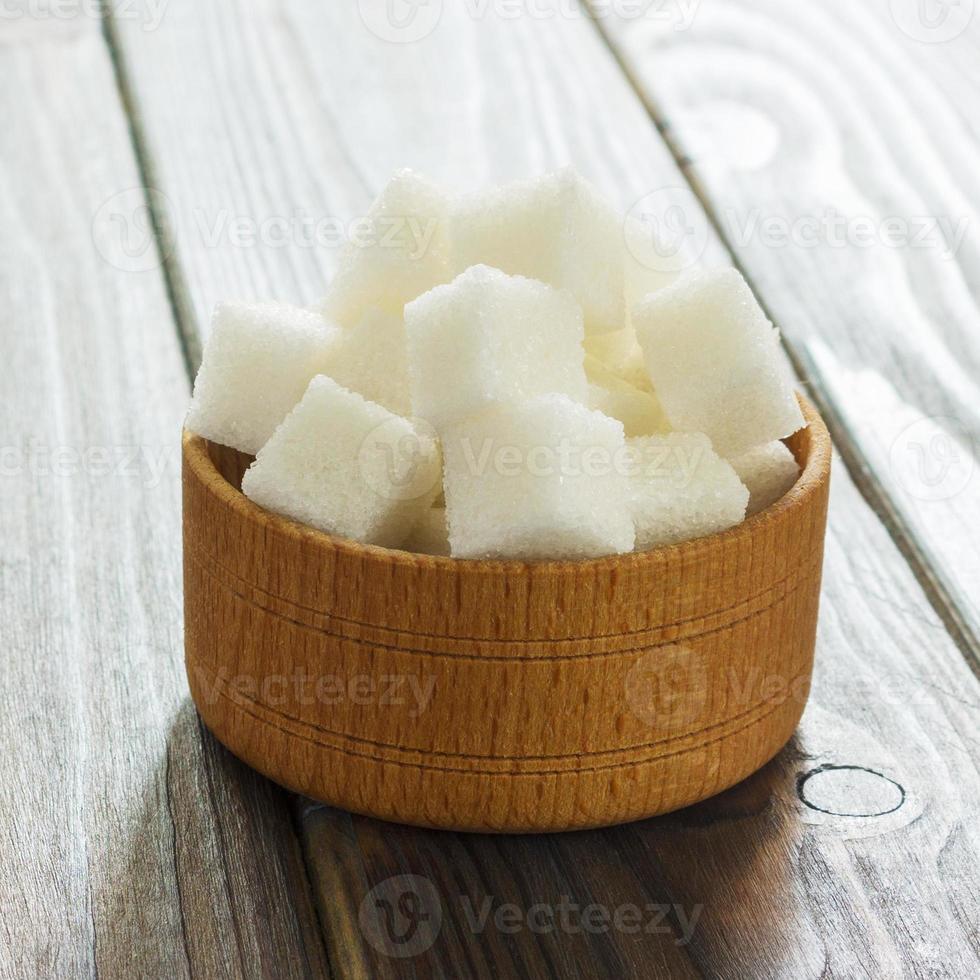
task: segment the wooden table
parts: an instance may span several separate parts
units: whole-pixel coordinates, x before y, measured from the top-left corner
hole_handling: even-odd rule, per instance
[[[978,975],[980,540],[980,167],[980,19],[971,0],[943,7],[913,0],[700,0],[595,3],[592,16],[573,3],[435,0],[386,15],[382,1],[110,0],[104,22],[90,4],[7,3],[0,24],[0,212],[2,636],[0,828],[0,974],[4,977],[442,976],[683,977],[972,977]],[[212,304],[220,298],[317,299],[337,262],[339,239],[396,166],[413,166],[460,189],[537,171],[571,161],[625,210],[639,201],[670,202],[673,225],[707,263],[739,263],[782,330],[794,365],[830,425],[838,447],[814,694],[796,738],[767,769],[718,798],[667,817],[604,831],[538,838],[469,836],[389,826],[291,797],[241,766],[202,729],[187,695],[181,656],[179,429]],[[361,927],[358,912],[366,898],[388,900],[408,946]]]

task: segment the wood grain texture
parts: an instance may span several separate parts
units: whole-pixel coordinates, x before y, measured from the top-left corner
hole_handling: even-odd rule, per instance
[[[550,836],[478,835],[418,830],[362,818],[353,821],[343,812],[310,803],[301,810],[309,855],[315,862],[324,930],[337,969],[352,978],[445,978],[466,977],[590,978],[611,977],[682,980],[700,976],[675,930],[678,913],[647,860],[619,852],[606,832],[581,832]],[[403,893],[423,899],[415,911],[430,915],[431,926],[412,935],[413,947],[389,937],[409,934],[410,917],[391,917],[395,932],[375,928],[364,912]],[[679,917],[686,923],[698,919],[698,912],[681,909]],[[610,921],[602,926],[597,909],[610,910]],[[613,927],[616,910],[627,931]]]
[[[461,961],[478,977],[513,963],[531,976],[567,967],[569,975],[608,976],[619,963],[625,976],[966,976],[975,973],[977,812],[976,682],[887,533],[838,465],[832,494],[813,693],[795,742],[756,778],[681,815],[616,830],[563,836],[560,840],[466,836],[471,862],[461,873],[455,835],[400,829],[317,807],[302,814],[304,841],[335,968],[358,975],[459,975]],[[164,29],[148,37],[121,24],[118,36],[150,169],[178,215],[192,215],[195,205],[232,202],[259,217],[298,204],[346,218],[358,215],[393,168],[409,164],[462,187],[572,162],[621,204],[684,182],[642,109],[589,26],[580,19],[468,19],[446,4],[439,27],[417,45],[386,45],[363,30],[355,4],[211,3],[205,6],[172,0]],[[314,259],[300,246],[243,249],[225,240],[202,244],[181,220],[172,272],[184,298],[185,330],[200,339],[211,303],[226,296],[272,293],[299,301],[317,296],[337,254],[328,248]],[[653,903],[671,903],[671,891],[705,905],[692,942],[679,948],[673,936],[608,931],[580,940],[563,933],[472,931],[458,896],[511,898],[524,909],[564,894],[613,907],[647,890]],[[377,884],[420,867],[437,878],[444,917],[436,942],[419,958],[394,959],[369,944],[357,920],[359,905]],[[798,779],[829,764],[863,766],[906,787],[906,801],[892,815],[848,817],[817,811],[795,794]],[[890,784],[872,775],[868,786],[828,768],[809,778],[804,794],[830,779],[838,813],[891,808]],[[708,236],[705,256],[718,260],[718,239]],[[852,270],[845,266],[832,290],[848,286]],[[609,837],[634,840],[617,852]],[[575,943],[571,963],[559,952]]]
[[[219,469],[230,453],[186,432],[183,440],[185,647],[191,692],[206,724],[236,755],[289,789],[356,812],[412,825],[497,832],[561,831],[619,823],[675,810],[726,789],[760,767],[782,749],[797,725],[810,689],[830,473],[830,441],[819,417],[804,404],[808,426],[790,440],[803,474],[782,500],[735,529],[683,545],[586,562],[457,561],[366,546],[330,537],[263,510],[240,493],[237,461]]]
[[[0,189],[0,313],[4,367],[0,405],[0,585],[4,666],[0,684],[0,809],[3,815],[0,837],[0,975],[7,977],[135,977],[323,976],[327,972],[299,850],[283,795],[242,766],[202,731],[183,678],[179,564],[179,458],[173,450],[189,388],[151,237],[140,239],[143,195],[99,22],[88,18],[38,20],[29,16],[4,24],[0,47],[0,112],[4,128]],[[118,246],[128,231],[129,253]]]
[[[980,150],[980,127],[973,109],[980,84],[974,69],[980,53],[980,17],[972,16],[973,4],[931,4],[908,0],[863,4],[837,0],[808,6],[771,0],[702,0],[688,30],[666,30],[648,18],[597,17],[673,142],[728,244],[773,313],[805,374],[852,469],[862,474],[862,489],[900,535],[920,574],[974,655],[980,656],[980,290],[977,154]]]

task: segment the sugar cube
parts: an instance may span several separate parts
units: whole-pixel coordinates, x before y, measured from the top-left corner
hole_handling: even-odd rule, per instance
[[[345,326],[353,326],[369,307],[375,306],[400,316],[406,303],[434,286],[452,279],[448,255],[448,198],[439,188],[425,178],[409,170],[401,170],[393,176],[345,248],[339,269],[320,308],[324,315]]]
[[[753,515],[775,503],[794,485],[800,474],[800,468],[790,450],[780,440],[754,448],[730,461],[741,480],[749,490],[750,494],[747,516]]]
[[[731,268],[687,276],[650,296],[634,310],[633,320],[653,385],[674,429],[706,433],[717,453],[729,459],[757,445],[788,436],[805,424],[779,347],[778,334],[764,314],[745,280],[737,270]]]
[[[406,344],[403,315],[371,307],[353,327],[342,331],[323,368],[323,372],[343,386],[384,407],[396,415],[411,415],[411,401],[409,388]]]
[[[669,431],[670,425],[656,397],[652,392],[640,390],[622,379],[591,355],[586,355],[584,363],[589,386],[589,407],[605,414],[623,423],[626,436],[631,437]]]
[[[624,224],[624,236],[626,244],[624,270],[624,288],[628,316],[632,309],[650,295],[670,285],[683,275],[692,272],[697,266],[696,258],[686,253],[683,247],[685,239],[677,247],[669,240],[665,240],[660,228],[667,215],[648,226],[632,218],[628,218]]]
[[[448,557],[450,553],[446,512],[445,506],[432,506],[422,517],[416,525],[403,546],[404,550],[422,554]]]
[[[626,453],[622,424],[558,394],[540,395],[518,405],[495,405],[456,424],[443,434],[444,476],[450,544],[454,558],[579,559],[629,552],[634,544],[634,531],[628,504],[629,482],[621,457]]]
[[[325,375],[314,377],[301,401],[275,431],[244,476],[241,489],[251,500],[263,507],[332,534],[367,543],[396,548],[402,544],[431,505],[441,487],[440,455],[436,439],[417,425],[344,388]]]
[[[459,198],[450,214],[450,244],[454,268],[459,271],[479,263],[571,290],[582,307],[587,333],[601,333],[621,328],[624,317],[623,235],[621,220],[605,200],[569,167],[535,179],[521,180]]]
[[[495,401],[515,403],[543,393],[561,393],[585,403],[588,394],[583,362],[583,327],[581,311],[570,292],[483,266],[473,266],[449,284],[435,288],[405,307],[413,412],[440,430]]]
[[[730,464],[715,453],[707,436],[702,434],[674,432],[627,440],[631,456],[630,466],[631,506],[636,532],[636,548],[641,551],[722,531],[744,520],[749,493]]]
[[[215,310],[185,427],[211,441],[254,455],[302,396],[310,380],[320,371],[330,350],[341,331],[311,311],[282,304],[220,303]]]

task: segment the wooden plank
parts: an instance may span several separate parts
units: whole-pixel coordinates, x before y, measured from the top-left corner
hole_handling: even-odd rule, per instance
[[[371,978],[487,976],[685,978],[698,976],[681,945],[676,945],[670,915],[675,913],[658,880],[649,881],[647,861],[632,869],[599,833],[546,836],[490,836],[430,832],[346,815],[338,810],[311,804],[302,810],[329,951],[337,971],[345,976]],[[412,909],[421,926],[413,933],[410,915],[390,914],[391,931],[375,928],[368,914],[378,902],[384,910]],[[615,918],[628,931],[618,935],[613,925]],[[411,904],[400,904],[400,896],[408,896]]]
[[[106,47],[97,20],[77,15],[67,20],[17,20],[0,43],[0,114],[5,122],[0,189],[0,304],[5,365],[0,413],[0,541],[0,593],[3,597],[4,670],[0,684],[0,808],[4,815],[0,839],[0,972],[4,977],[323,976],[327,972],[300,853],[283,795],[248,771],[203,733],[188,698],[182,663],[178,432],[188,393],[186,372],[143,206],[144,195]]]
[[[978,841],[968,816],[979,803],[971,713],[980,699],[976,682],[883,527],[838,466],[832,509],[816,688],[795,742],[764,772],[715,800],[669,818],[604,832],[535,839],[458,836],[395,828],[316,806],[301,810],[306,852],[335,970],[356,976],[489,974],[650,975],[844,976],[930,972],[951,976],[972,963],[976,898],[969,858]],[[256,219],[301,207],[346,221],[358,215],[392,169],[410,164],[460,188],[572,161],[623,207],[662,187],[684,199],[684,181],[618,70],[582,16],[470,16],[462,5],[446,5],[428,36],[412,44],[385,43],[366,30],[354,5],[256,4],[212,3],[205,10],[174,0],[165,29],[149,37],[119,25],[117,37],[140,121],[144,150],[179,222],[173,273],[186,297],[187,329],[199,338],[208,308],[218,297],[270,293],[299,301],[316,297],[337,253],[326,248],[314,261],[298,243],[284,249],[203,242],[189,218],[196,207],[233,208]],[[405,873],[427,879],[405,910],[442,909],[442,926],[429,949],[405,960],[377,948],[359,922],[361,903],[380,898],[395,910],[399,883],[383,883]],[[538,903],[556,911],[563,895],[613,911],[631,903],[670,907],[671,933],[537,934],[525,916]],[[474,931],[467,913],[490,897],[495,911],[511,901],[525,927]],[[189,117],[179,110],[180,96],[206,90],[213,95]],[[715,262],[724,253],[705,229],[705,256]],[[677,946],[693,916],[699,915],[690,942]]]
[[[839,0],[799,7],[772,0],[706,0],[687,31],[664,30],[649,18],[626,19],[609,12],[596,17],[664,126],[716,219],[719,229],[783,330],[865,494],[898,532],[920,575],[967,647],[980,656],[980,390],[980,295],[976,157],[979,136],[961,111],[979,97],[975,65],[980,49],[980,18],[970,17],[972,5],[917,4],[911,0],[861,5]]]

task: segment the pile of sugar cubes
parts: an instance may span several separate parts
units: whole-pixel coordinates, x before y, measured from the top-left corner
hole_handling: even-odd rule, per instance
[[[342,264],[324,300],[311,310],[280,304],[223,303],[217,307],[196,383],[186,428],[212,441],[254,456],[241,491],[259,506],[337,536],[391,548],[459,558],[582,559],[652,548],[724,531],[779,499],[799,477],[798,465],[781,440],[805,425],[771,325],[737,270],[697,271],[673,277],[645,268],[627,244],[636,232],[574,170],[568,169],[468,195],[450,195],[412,171],[397,172],[362,223],[368,232],[346,246]]]

